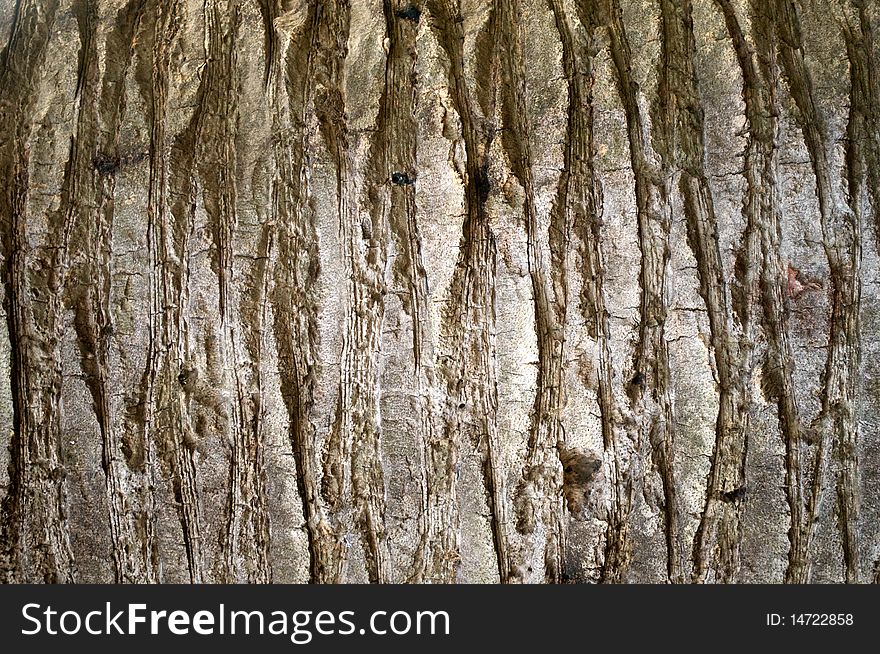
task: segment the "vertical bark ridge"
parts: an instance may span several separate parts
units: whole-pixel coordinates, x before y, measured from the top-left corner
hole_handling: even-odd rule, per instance
[[[853,249],[849,263],[855,288],[846,288],[849,294],[843,301],[854,300],[858,305],[860,298],[861,245],[860,240],[863,225],[865,186],[876,181],[877,128],[876,76],[873,65],[873,40],[872,27],[864,4],[853,2],[858,14],[858,24],[843,27],[850,69],[850,109],[847,126],[846,169],[848,200],[853,219]],[[850,355],[843,383],[844,396],[852,399],[843,408],[842,423],[834,450],[838,463],[836,486],[838,521],[842,544],[845,579],[847,583],[858,583],[860,579],[861,558],[859,538],[859,473],[858,386],[861,373],[861,344],[858,338],[859,328],[859,306],[846,317],[844,326],[850,330],[845,342]],[[868,197],[878,192],[874,190],[867,193]],[[876,213],[876,204],[871,208]]]
[[[120,437],[112,411],[112,404],[108,403],[108,411],[102,414],[107,426],[101,430],[105,441],[103,451],[108,467],[108,493],[113,493],[109,501],[119,503],[119,541],[116,549],[123,554],[122,581],[134,583],[154,583],[160,578],[156,549],[152,486],[145,466],[143,445],[133,449],[125,445],[138,437],[132,431],[140,428],[124,420]],[[98,158],[112,152],[112,162],[121,161],[120,136],[126,104],[125,81],[131,67],[136,37],[141,28],[148,0],[132,0],[117,14],[117,26],[106,47],[132,54],[122,59],[118,66],[106,65],[102,95],[102,118],[104,122],[104,142],[99,147]],[[111,169],[103,181],[98,214],[99,247],[96,251],[95,296],[97,334],[99,338],[96,357],[104,368],[103,377],[98,376],[103,402],[109,399],[112,376],[110,370],[112,338],[116,331],[113,321],[111,302],[111,291],[113,267],[113,246],[115,169]],[[126,487],[137,489],[134,493],[124,491]]]
[[[786,580],[793,583],[807,583],[810,572],[810,552],[818,511],[824,494],[829,454],[833,445],[854,443],[858,437],[854,410],[860,346],[858,332],[861,285],[859,276],[861,251],[859,227],[851,209],[837,197],[833,181],[826,137],[822,131],[822,116],[815,100],[810,71],[806,65],[797,6],[790,0],[776,0],[771,10],[775,12],[780,58],[791,93],[799,112],[799,121],[814,173],[819,204],[823,245],[830,272],[831,292],[831,309],[828,346],[825,369],[821,383],[822,392],[820,412],[813,425],[817,441],[799,548],[792,551]]]
[[[526,103],[522,29],[519,24],[522,7],[519,0],[496,0],[493,6],[489,36],[500,65],[492,86],[494,97],[500,90],[502,131],[501,144],[510,162],[511,170],[524,192],[523,212],[526,236],[526,258],[532,290],[538,351],[538,364],[536,396],[531,415],[530,431],[518,496],[519,528],[528,535],[536,531],[536,523],[543,525],[543,543],[534,543],[543,559],[545,581],[558,584],[564,576],[565,526],[564,508],[560,502],[561,474],[556,451],[563,442],[561,411],[563,404],[562,373],[564,315],[560,321],[559,309],[550,300],[547,276],[548,270],[543,258],[535,199],[533,160],[530,143],[532,126]],[[503,475],[489,458],[486,463],[487,486],[493,495],[491,502],[495,519],[493,526],[497,557],[502,582],[512,581],[512,571],[521,569],[520,556],[511,552]]]
[[[111,236],[113,227],[115,176],[123,158],[137,158],[139,153],[119,153],[119,130],[125,103],[124,80],[130,65],[133,41],[145,4],[144,0],[132,0],[118,11],[115,28],[108,37],[108,46],[126,54],[106,66],[102,86],[97,63],[97,6],[90,0],[86,0],[76,7],[81,34],[82,56],[77,89],[83,103],[77,121],[77,138],[83,149],[77,197],[71,199],[71,210],[77,213],[72,235],[82,252],[71,261],[71,280],[67,289],[70,304],[74,312],[74,326],[81,355],[80,362],[90,394],[102,441],[102,463],[105,479],[112,555],[116,583],[155,582],[157,574],[152,558],[152,518],[143,506],[145,485],[142,472],[127,465],[121,449],[115,409],[111,391],[114,328],[111,305],[112,247]],[[125,489],[133,486],[137,491],[132,498]]]
[[[269,259],[273,244],[271,225],[267,222],[261,226],[256,245],[256,254],[242,283],[244,288],[239,304],[241,316],[250,317],[249,323],[240,325],[246,369],[245,384],[248,395],[239,401],[249,410],[242,419],[244,437],[241,450],[246,456],[239,462],[239,473],[242,477],[242,487],[246,489],[244,511],[244,526],[238,538],[246,554],[242,560],[248,579],[272,582],[273,572],[270,562],[271,538],[269,502],[265,467],[267,431],[266,424],[265,346],[264,342],[268,310]]]
[[[863,172],[866,177],[868,196],[873,217],[875,239],[880,245],[880,73],[877,62],[877,44],[874,33],[874,28],[868,10],[870,3],[859,0],[852,0],[852,4],[858,12],[859,22],[857,30],[853,28],[854,44],[853,56],[850,60],[850,65],[858,70],[853,93],[859,105],[859,113],[863,122],[861,156],[864,160]]]
[[[389,220],[392,172],[388,169],[393,141],[400,135],[393,130],[400,127],[397,105],[406,94],[409,74],[400,58],[406,56],[405,43],[398,43],[393,51],[389,46],[385,62],[385,87],[379,103],[375,135],[371,143],[366,166],[366,182],[359,205],[353,210],[350,224],[345,228],[343,245],[348,266],[350,297],[346,320],[348,327],[344,348],[347,358],[342,361],[351,378],[352,392],[347,406],[340,405],[337,425],[348,423],[352,432],[351,480],[355,522],[359,530],[365,553],[368,578],[373,584],[390,582],[389,551],[385,526],[385,485],[380,456],[379,356],[387,290],[386,273],[390,235]],[[394,9],[388,1],[382,4],[387,34],[395,36]],[[408,181],[414,167],[412,160],[408,172],[400,173]],[[340,398],[344,397],[343,383],[340,379]]]
[[[868,12],[870,3],[855,0],[851,3],[858,13],[858,24],[848,31],[848,54],[850,62],[852,88],[850,125],[853,129],[848,150],[850,206],[864,210],[864,206],[858,204],[861,191],[866,188],[874,227],[876,243],[880,249],[880,79],[878,73],[874,28]],[[858,578],[859,562],[858,532],[852,525],[858,522],[857,476],[858,444],[844,443],[839,454],[843,468],[838,486],[839,503],[848,505],[841,508],[841,527],[844,531],[845,564],[847,582],[852,577]],[[873,567],[875,583],[880,583],[880,558]]]
[[[278,73],[283,47],[278,34],[275,21],[282,14],[283,0],[258,0],[259,8],[263,22],[264,36],[264,44],[263,48],[264,60],[265,89],[267,96],[271,96],[275,91],[274,85],[277,83]]]
[[[442,520],[450,530],[458,531],[459,519],[456,489],[456,471],[463,436],[470,436],[472,441],[482,448],[490,471],[498,471],[497,432],[496,419],[497,399],[494,346],[496,246],[486,210],[486,203],[491,189],[488,174],[488,152],[495,131],[483,124],[465,80],[462,21],[458,5],[452,0],[429,0],[426,4],[438,42],[447,58],[449,85],[455,109],[460,118],[466,156],[465,204],[466,210],[458,259],[456,263],[441,327],[438,373],[444,386],[446,401],[442,411],[442,426],[430,448],[430,466],[435,466],[432,474],[443,478],[441,501]],[[438,580],[454,581],[459,565],[458,537],[446,534],[449,550],[430,564]],[[499,535],[498,523],[503,521],[496,488],[487,488],[493,534]],[[510,571],[499,569],[500,579],[507,581]],[[496,541],[496,557],[500,550]],[[497,478],[494,472],[488,479]]]
[[[746,194],[743,203],[743,217],[745,225],[735,252],[734,276],[731,282],[731,305],[741,326],[743,343],[751,342],[754,332],[754,319],[755,301],[759,296],[759,282],[762,269],[761,262],[761,248],[760,211],[762,207],[758,186],[761,175],[761,159],[756,151],[758,142],[768,140],[771,155],[774,147],[774,134],[767,134],[767,124],[773,119],[768,115],[762,117],[761,112],[767,100],[768,90],[759,76],[759,71],[753,59],[754,48],[748,43],[731,0],[714,0],[725,22],[726,27],[742,78],[742,96],[744,101],[746,125],[745,132],[747,140],[744,154],[745,162]]]
[[[243,552],[237,564],[244,568],[242,576],[249,581],[269,582],[274,575],[270,563],[271,532],[265,468],[266,430],[266,398],[264,381],[266,365],[264,358],[265,330],[268,310],[269,258],[273,244],[271,220],[262,219],[251,255],[242,257],[242,273],[233,286],[238,292],[238,320],[231,334],[234,351],[234,365],[237,371],[241,362],[242,370],[237,374],[240,440],[238,446],[241,457],[236,468],[241,480],[242,496],[236,499],[241,509],[243,526],[233,534]],[[241,135],[237,132],[227,136],[227,152],[235,152],[235,147],[241,143]],[[229,156],[226,164],[229,178],[235,174],[238,162]],[[266,82],[267,92],[277,66],[277,57],[274,49],[270,75]],[[227,56],[232,57],[237,45],[231,45]],[[234,242],[234,236],[241,232],[240,227],[229,239]],[[264,209],[257,214],[262,216]]]
[[[732,500],[745,485],[744,473],[746,444],[745,438],[748,427],[747,392],[750,360],[741,353],[718,242],[718,228],[712,196],[704,166],[703,111],[698,89],[694,60],[695,46],[691,0],[662,0],[661,7],[663,40],[657,129],[663,133],[659,141],[666,178],[678,176],[678,190],[682,197],[689,244],[697,262],[700,294],[707,310],[719,392],[719,408],[704,507],[694,545],[694,579],[704,583],[713,571],[718,580],[728,582],[735,579],[739,565],[739,500]]]
[[[312,420],[318,342],[316,281],[320,272],[316,220],[310,198],[310,187],[306,156],[312,128],[310,118],[315,98],[317,49],[314,41],[321,10],[317,2],[310,2],[301,16],[294,10],[285,15],[296,27],[286,40],[285,66],[277,71],[278,78],[269,88],[273,109],[274,132],[278,135],[273,145],[276,171],[273,187],[273,214],[277,255],[272,277],[271,304],[282,395],[288,414],[290,439],[297,472],[297,485],[302,506],[309,551],[309,575],[311,583],[330,583],[340,579],[343,544],[329,521],[320,490],[320,467],[316,428]]]
[[[520,124],[512,121],[509,115],[498,116],[497,105],[499,87],[517,93],[506,85],[517,85],[520,81],[511,77],[510,57],[520,56],[506,49],[519,47],[518,37],[510,32],[516,27],[510,25],[508,17],[512,0],[503,1],[495,0],[491,5],[487,19],[475,44],[476,57],[485,58],[484,65],[474,72],[475,82],[474,97],[481,110],[487,136],[483,146],[484,167],[487,175],[492,162],[491,147],[494,140],[496,122],[503,121],[508,135],[505,145],[521,137]],[[495,422],[497,412],[486,432],[485,450],[482,454],[482,471],[491,517],[491,526],[495,557],[501,583],[508,583],[521,580],[521,568],[511,552],[511,543],[504,473],[500,466],[501,443]],[[497,390],[493,369],[492,402],[497,404]],[[509,97],[502,98],[503,112],[509,109]],[[491,334],[494,342],[494,300]],[[487,178],[487,189],[492,184]]]
[[[316,50],[314,73],[316,77],[315,98],[315,112],[320,132],[335,168],[336,176],[336,211],[345,268],[347,295],[350,299],[344,319],[337,406],[334,422],[327,437],[323,463],[322,491],[329,508],[346,519],[351,510],[348,501],[351,478],[352,433],[354,427],[352,409],[354,404],[355,346],[353,342],[360,325],[355,324],[353,296],[356,292],[352,256],[352,239],[355,233],[350,183],[351,163],[349,152],[349,136],[345,120],[344,72],[349,15],[348,3],[343,0],[320,4],[313,37]],[[348,525],[339,525],[344,530]]]
[[[632,75],[632,56],[619,1],[612,0],[607,21],[612,59],[621,101],[626,115],[631,164],[634,173],[639,245],[642,257],[639,277],[640,293],[640,316],[636,346],[633,355],[633,375],[627,387],[635,414],[640,421],[635,448],[649,447],[663,486],[668,578],[674,581],[681,579],[684,558],[678,492],[674,478],[673,463],[675,423],[665,325],[668,309],[668,272],[670,255],[669,236],[671,221],[669,202],[670,188],[657,166],[638,99],[639,89]],[[634,471],[623,468],[621,446],[615,441],[605,444],[612,458],[612,499],[602,580],[612,582],[623,581],[631,556],[631,545],[628,533],[629,515],[632,505]]]
[[[350,514],[363,542],[369,579],[373,582],[387,582],[387,549],[384,525],[384,480],[379,458],[378,377],[377,360],[384,308],[385,283],[384,279],[385,255],[381,225],[376,226],[376,241],[365,244],[363,220],[372,218],[360,216],[356,204],[344,88],[344,70],[351,10],[347,1],[329,3],[321,9],[322,20],[317,24],[316,41],[319,45],[317,73],[318,83],[315,100],[316,116],[337,172],[337,209],[349,299],[344,324],[336,416],[327,440],[322,488],[329,507],[342,516]]]
[[[355,525],[359,531],[365,554],[368,578],[373,584],[390,582],[389,555],[385,525],[385,485],[380,446],[381,423],[379,411],[379,351],[385,308],[388,231],[387,194],[392,174],[387,167],[389,141],[398,136],[387,131],[387,90],[381,102],[376,131],[367,165],[367,184],[360,203],[355,200],[352,183],[347,177],[352,174],[348,143],[348,130],[344,122],[344,98],[339,80],[340,94],[338,112],[343,118],[334,128],[340,141],[337,162],[346,178],[340,181],[339,193],[349,195],[340,206],[339,218],[347,272],[349,293],[339,389],[339,404],[333,438],[351,438],[350,481]],[[335,28],[336,38],[348,38],[347,16],[345,27]],[[391,56],[389,51],[386,60],[386,80]]]
[[[780,209],[778,189],[778,151],[779,109],[776,103],[775,61],[772,57],[764,60],[764,75],[755,62],[754,49],[748,44],[730,0],[715,0],[725,22],[742,76],[747,136],[744,158],[746,189],[743,205],[744,229],[737,249],[731,293],[731,306],[739,326],[741,339],[739,344],[741,392],[746,393],[760,347],[756,343],[756,313],[763,304],[764,311],[760,319],[768,344],[764,374],[771,374],[776,383],[764,385],[765,393],[770,392],[777,403],[783,435],[787,443],[796,441],[799,422],[792,381],[791,351],[788,341],[787,317],[782,286],[785,277],[780,256]],[[724,478],[710,478],[703,521],[709,513],[709,502],[726,502],[722,510],[738,523],[740,502],[747,487],[745,475],[748,431],[735,444],[737,450],[730,452],[727,462],[727,489],[723,487]],[[787,491],[790,505],[799,492],[798,472],[788,467],[790,473],[787,478]],[[742,429],[747,430],[750,401],[748,395],[744,395]],[[724,574],[727,581],[736,581],[736,564]],[[695,554],[695,575],[701,567],[699,556]],[[741,469],[736,471],[737,458]]]
[[[867,194],[872,213],[876,241],[880,250],[880,72],[878,72],[877,51],[874,28],[868,10],[871,3],[864,0],[852,0],[852,5],[858,13],[858,26],[853,28],[850,33],[853,41],[853,48],[850,64],[855,70],[856,78],[853,82],[853,96],[859,107],[859,118],[863,123],[860,155],[863,160],[863,173],[866,177],[867,185]]]
[[[189,358],[189,337],[185,308],[188,303],[187,237],[190,223],[169,205],[168,188],[173,171],[168,150],[167,120],[171,49],[181,24],[183,7],[177,2],[169,4],[158,3],[153,6],[155,24],[152,39],[152,63],[150,85],[147,96],[150,100],[150,170],[148,198],[148,247],[150,259],[150,342],[145,380],[146,429],[148,448],[155,442],[158,455],[170,471],[172,487],[182,529],[191,583],[200,583],[204,578],[200,505],[194,452],[190,444],[194,442],[188,418],[181,378]]]
[[[413,379],[415,385],[418,438],[421,455],[421,490],[418,523],[418,539],[411,568],[404,573],[408,581],[420,583],[430,577],[429,562],[440,560],[453,546],[444,535],[450,535],[437,520],[438,489],[442,489],[443,477],[429,459],[436,436],[436,418],[432,396],[437,384],[434,369],[434,347],[428,314],[429,300],[421,232],[417,218],[415,183],[417,176],[417,138],[415,78],[418,55],[416,43],[417,26],[421,10],[413,21],[402,14],[412,5],[402,0],[384,0],[383,4],[386,32],[391,43],[385,66],[384,91],[381,99],[373,174],[374,194],[382,199],[382,233],[389,231],[397,250],[391,271],[394,287],[402,290],[402,306],[412,320]],[[396,172],[407,177],[394,184],[392,177]]]
[[[760,321],[767,343],[767,350],[761,372],[762,391],[767,400],[775,402],[785,451],[785,489],[790,517],[788,535],[791,552],[800,551],[803,517],[803,485],[801,455],[801,417],[793,380],[794,362],[790,337],[787,268],[782,256],[782,205],[779,175],[779,145],[782,109],[779,97],[779,66],[773,21],[762,4],[750,3],[755,46],[754,51],[748,45],[732,7],[721,3],[743,77],[743,91],[748,129],[748,139],[745,158],[746,196],[743,207],[746,220],[746,228],[737,261],[737,270],[741,272],[752,269],[748,262],[757,260],[755,277],[759,288]],[[750,276],[746,273],[737,291],[737,312],[748,317],[752,309]]]
[[[116,413],[112,397],[113,380],[112,362],[123,350],[112,341],[120,333],[114,323],[112,290],[114,267],[113,236],[116,210],[115,197],[117,175],[124,162],[139,162],[149,155],[139,151],[122,150],[121,134],[127,103],[125,81],[133,67],[138,37],[145,29],[149,0],[131,0],[117,12],[115,29],[108,37],[106,48],[111,51],[127,53],[124,57],[105,62],[100,103],[100,135],[93,163],[101,174],[96,211],[96,230],[98,242],[85,273],[93,284],[87,307],[80,307],[82,317],[93,313],[94,322],[80,318],[75,324],[89,324],[89,336],[80,338],[83,345],[91,351],[97,364],[93,394],[95,404],[105,408],[97,409],[103,441],[102,451],[109,504],[117,504],[116,538],[113,545],[122,564],[117,573],[118,580],[129,583],[154,583],[160,580],[153,487],[153,445],[147,441],[144,418],[146,409],[143,399],[132,409],[127,407]]]
[[[59,456],[61,420],[60,401],[62,364],[58,344],[63,335],[62,292],[68,261],[67,239],[74,214],[67,210],[70,193],[70,167],[77,151],[75,142],[71,143],[62,206],[49,220],[49,237],[57,239],[42,272],[32,275],[29,264],[36,253],[27,235],[30,152],[28,145],[39,72],[45,55],[59,3],[21,2],[17,6],[10,40],[5,51],[3,72],[0,82],[0,118],[3,127],[0,154],[0,169],[8,183],[0,198],[3,217],[2,248],[4,263],[5,306],[11,351],[13,429],[10,464],[10,487],[4,502],[2,524],[4,543],[2,564],[3,578],[11,582],[69,582],[75,579],[75,568],[66,521],[64,468]],[[41,281],[49,290],[48,296],[36,288]]]
[[[605,298],[605,258],[601,242],[601,229],[603,207],[601,183],[595,169],[595,160],[593,88],[596,81],[593,60],[598,50],[596,31],[598,23],[596,16],[588,11],[583,3],[578,6],[584,34],[579,40],[560,0],[550,0],[563,50],[563,65],[568,82],[568,122],[564,154],[564,166],[560,179],[549,232],[551,264],[550,272],[555,302],[555,318],[564,326],[566,319],[569,291],[567,276],[572,235],[582,263],[580,309],[590,337],[596,340],[598,355],[596,382],[597,398],[605,449],[616,441],[620,409],[613,394],[614,375],[610,348],[610,330]],[[561,401],[565,401],[564,376],[558,371],[558,382]],[[563,358],[564,337],[560,344],[560,368]]]
[[[429,449],[435,433],[435,419],[431,396],[435,385],[433,344],[428,315],[428,286],[422,250],[422,240],[417,218],[415,184],[417,177],[417,139],[415,79],[418,56],[416,39],[421,9],[413,20],[403,14],[411,5],[403,0],[383,0],[386,33],[390,41],[384,72],[384,87],[377,120],[377,131],[367,171],[371,177],[366,195],[372,208],[368,230],[363,231],[368,247],[384,260],[387,255],[385,241],[391,238],[397,251],[390,271],[392,287],[400,291],[404,311],[410,316],[412,323],[412,377],[415,388],[414,406],[421,459],[419,467],[422,473],[418,521],[418,540],[411,567],[405,571],[405,579],[418,583],[425,579],[427,562],[442,554],[443,546],[434,536],[442,526],[435,524],[435,513],[429,510],[429,495],[433,496],[437,482],[434,466],[428,465]]]
[[[196,156],[195,167],[201,179],[205,209],[210,222],[213,246],[212,267],[218,279],[218,303],[224,370],[208,372],[231,386],[232,399],[227,410],[225,401],[203,409],[212,409],[228,432],[231,450],[225,532],[221,538],[223,577],[228,582],[267,582],[271,576],[268,561],[268,518],[262,471],[263,464],[260,421],[259,364],[241,350],[248,328],[243,325],[243,316],[257,316],[260,312],[260,285],[254,290],[233,276],[234,240],[238,222],[237,211],[238,192],[237,181],[236,128],[240,87],[237,52],[241,19],[239,2],[213,0],[205,5],[205,28],[208,57],[201,82],[199,107],[191,123],[192,133],[181,144],[181,156]],[[180,209],[183,216],[194,199],[194,181],[184,180],[180,199],[187,201]],[[204,404],[202,395],[196,394],[193,400]],[[257,259],[250,267],[259,267],[262,263]]]

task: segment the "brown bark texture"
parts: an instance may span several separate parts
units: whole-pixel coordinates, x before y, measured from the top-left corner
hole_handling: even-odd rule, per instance
[[[880,4],[870,0],[0,0],[0,251],[3,329],[0,338],[0,577],[5,582],[737,583],[880,582],[880,52]]]

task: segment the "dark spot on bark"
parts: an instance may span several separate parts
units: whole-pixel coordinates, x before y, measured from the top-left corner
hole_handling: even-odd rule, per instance
[[[410,177],[405,173],[401,172],[394,172],[391,176],[391,182],[396,185],[400,186],[414,184],[416,179]]]
[[[103,176],[114,174],[124,167],[137,164],[145,160],[148,156],[148,152],[129,151],[128,153],[111,155],[104,153],[100,153],[93,158],[92,162],[95,169]]]
[[[115,173],[120,168],[121,162],[119,157],[103,154],[97,154],[93,160],[93,167],[103,176],[109,175]]]
[[[573,449],[566,449],[561,456],[564,465],[565,479],[565,484],[572,484],[583,485],[589,482],[600,466],[600,462],[597,458],[592,457]]]
[[[627,395],[632,402],[637,402],[645,388],[646,384],[646,376],[640,371],[636,371],[625,388]]]
[[[198,447],[200,443],[198,436],[191,431],[187,430],[183,436],[183,440],[185,447],[191,451],[195,451]]]
[[[778,399],[782,395],[784,388],[784,384],[783,371],[768,358],[762,366],[761,370],[760,385],[761,391],[765,401],[773,401]]]
[[[575,514],[581,513],[585,505],[586,500],[589,494],[589,485],[601,465],[601,460],[595,455],[587,454],[573,448],[566,448],[560,454],[560,460],[563,466],[563,493],[570,511]]]
[[[476,178],[475,183],[478,199],[480,203],[485,203],[488,199],[491,189],[491,184],[488,172],[488,165],[484,165],[479,168]]]
[[[727,502],[734,502],[742,500],[744,498],[746,491],[746,486],[744,485],[729,491],[723,491],[721,495],[723,500]]]
[[[415,22],[419,21],[421,14],[421,10],[414,5],[410,5],[405,8],[397,11],[396,14],[397,17],[401,18]]]
[[[179,383],[186,392],[193,390],[198,376],[195,370],[185,368],[180,371],[177,377]]]

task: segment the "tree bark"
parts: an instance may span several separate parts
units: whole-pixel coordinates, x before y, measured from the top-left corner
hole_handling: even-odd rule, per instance
[[[870,0],[19,0],[0,6],[0,250],[5,328],[0,337],[0,473],[0,578],[7,582],[737,583],[880,582],[880,276],[880,58],[875,42],[880,6]]]

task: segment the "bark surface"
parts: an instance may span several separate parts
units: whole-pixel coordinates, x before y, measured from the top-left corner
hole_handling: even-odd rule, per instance
[[[0,575],[5,582],[621,583],[880,582],[880,98],[879,5],[867,0],[1,0],[0,10],[0,240],[3,324],[0,345]]]

